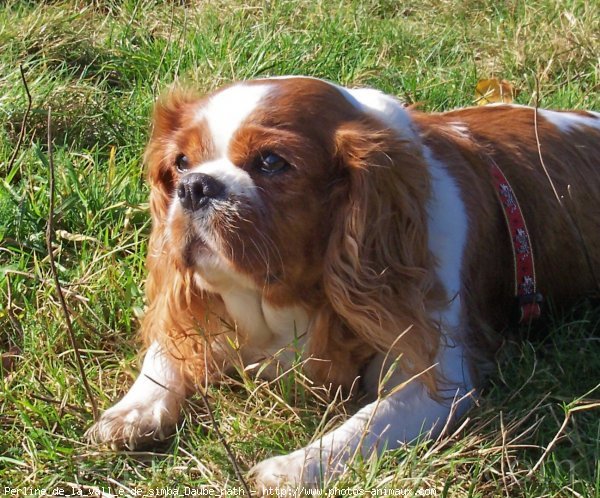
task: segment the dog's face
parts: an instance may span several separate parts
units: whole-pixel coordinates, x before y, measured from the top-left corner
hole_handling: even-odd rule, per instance
[[[185,94],[172,94],[158,105],[155,114],[154,131],[148,151],[155,223],[165,224],[165,245],[181,267],[196,269],[203,285],[210,290],[222,291],[234,279],[246,277],[256,286],[274,288],[280,284],[296,293],[314,286],[319,277],[336,212],[341,206],[348,175],[340,150],[340,130],[350,122],[360,120],[360,114],[336,88],[321,81],[304,79],[266,80],[229,87],[201,100]]]
[[[375,91],[351,91],[310,77],[260,80],[233,85],[204,98],[175,91],[158,103],[155,111],[153,133],[147,150],[153,223],[149,252],[148,300],[169,311],[162,316],[170,322],[166,329],[195,330],[207,301],[199,295],[206,292],[222,296],[248,289],[271,307],[303,309],[311,321],[311,354],[328,349],[331,343],[356,344],[355,351],[338,364],[347,371],[360,350],[385,349],[394,341],[413,366],[429,366],[437,344],[421,302],[429,299],[436,284],[427,247],[426,205],[429,194],[429,178],[422,159],[420,146],[410,126],[404,127],[405,114],[397,100]],[[416,331],[405,339],[397,338],[409,325]],[[194,321],[181,325],[184,316],[195,316]],[[244,320],[244,311],[239,311],[238,322]],[[269,325],[278,330],[280,322]]]

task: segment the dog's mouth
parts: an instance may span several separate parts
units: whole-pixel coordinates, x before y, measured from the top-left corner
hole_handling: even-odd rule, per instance
[[[212,256],[214,253],[204,240],[199,237],[194,237],[186,240],[181,250],[181,256],[183,264],[187,268],[192,268],[196,266],[199,260]]]
[[[183,262],[189,268],[199,264],[203,266],[207,259],[212,260],[216,258],[232,261],[236,255],[231,241],[241,236],[238,232],[240,226],[244,221],[243,204],[234,198],[218,199],[204,198],[200,207],[193,211],[178,209],[173,220],[173,226],[179,226],[180,230],[173,236],[180,241],[179,248]]]
[[[171,209],[167,226],[167,242],[170,247],[170,252],[183,268],[190,270],[196,265],[197,260],[205,258],[220,252],[214,236],[214,207],[211,202],[207,202],[202,208],[192,211],[184,209],[178,204],[174,204]]]
[[[264,284],[279,281],[281,271],[281,259],[275,243],[268,235],[266,221],[268,217],[262,207],[246,197],[230,195],[219,199],[209,199],[201,209],[187,210],[177,206],[172,212],[171,225],[173,248],[182,267],[186,270],[195,272],[214,289],[219,288],[225,274],[246,275]]]

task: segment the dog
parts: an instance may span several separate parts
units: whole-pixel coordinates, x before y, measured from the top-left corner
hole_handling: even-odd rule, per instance
[[[95,441],[133,448],[167,436],[179,419],[182,402],[199,386],[214,382],[238,360],[247,365],[264,363],[263,376],[275,376],[302,357],[302,369],[314,382],[352,392],[355,385],[375,398],[333,431],[293,453],[261,461],[250,471],[258,487],[317,484],[341,473],[354,454],[368,455],[425,437],[436,437],[471,408],[498,342],[497,335],[509,326],[516,309],[527,322],[540,313],[540,295],[564,306],[596,289],[595,275],[600,271],[600,114],[582,111],[552,111],[517,105],[493,105],[426,114],[374,89],[350,89],[310,77],[276,77],[236,83],[203,97],[181,89],[171,91],[157,102],[146,156],[153,226],[148,249],[147,310],[140,329],[147,351],[140,375],[124,398],[104,413],[89,433]]]

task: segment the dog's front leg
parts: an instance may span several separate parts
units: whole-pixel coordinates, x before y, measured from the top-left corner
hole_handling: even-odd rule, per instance
[[[400,391],[378,400],[364,407],[338,428],[312,443],[306,447],[286,455],[270,458],[256,465],[251,471],[257,490],[272,488],[304,485],[321,487],[344,471],[348,463],[357,452],[366,457],[373,453],[379,453],[383,450],[396,448],[402,443],[412,441],[421,434],[426,434],[430,437],[435,437],[444,427],[449,417],[454,414],[452,403],[437,402],[431,398],[420,382],[414,382]],[[457,396],[464,396],[464,390],[457,391]],[[461,405],[458,410],[461,414],[464,410]],[[471,403],[462,401],[465,406]]]
[[[154,342],[147,351],[140,375],[125,396],[115,405],[104,412],[98,421],[88,431],[88,439],[98,443],[109,443],[118,448],[123,447],[134,449],[162,440],[173,431],[180,415],[181,406],[186,396],[186,384],[178,366],[172,358],[162,350],[158,343]]]
[[[432,397],[426,387],[418,379],[407,383],[407,378],[400,372],[394,373],[386,383],[388,394],[383,393],[377,400],[365,406],[338,428],[303,448],[287,455],[272,457],[256,465],[251,473],[259,493],[263,489],[300,486],[323,486],[343,472],[356,453],[366,457],[374,453],[380,454],[384,449],[394,449],[419,437],[433,438],[440,434],[444,428],[464,414],[472,404],[472,388],[467,366],[463,364],[463,349],[455,343],[444,347],[439,359],[439,369],[445,381],[439,384],[438,396]],[[374,362],[373,370],[377,371],[381,363]],[[378,382],[374,381],[376,390]]]

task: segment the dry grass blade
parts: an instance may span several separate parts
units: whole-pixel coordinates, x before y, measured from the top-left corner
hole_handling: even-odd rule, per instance
[[[22,144],[24,138],[25,130],[26,123],[32,106],[32,99],[27,83],[24,71],[22,65],[19,66],[21,78],[24,86],[28,101],[28,104],[22,120],[20,131],[17,142],[12,155],[8,163],[7,172],[10,172],[15,161]]]
[[[17,318],[14,313],[13,309],[12,288],[10,278],[10,274],[8,273],[6,274],[7,284],[7,313],[10,321],[13,327],[18,333],[21,340],[23,333],[22,328]],[[10,348],[15,348],[19,346],[11,342],[9,337],[9,344]]]
[[[569,409],[566,414],[562,424],[557,432],[544,451],[540,458],[527,474],[528,478],[534,475],[558,441],[565,429],[570,419],[573,412],[582,411],[598,408],[600,407],[600,402],[589,403]]]
[[[69,337],[74,353],[83,384],[89,400],[91,404],[94,420],[98,419],[98,410],[96,402],[88,382],[80,352],[72,325],[68,308],[61,287],[55,263],[52,245],[52,241],[54,232],[54,208],[55,180],[52,145],[51,118],[51,107],[48,110],[47,135],[48,159],[49,171],[50,175],[49,190],[50,198],[46,237],[46,243],[51,270],[54,280],[57,294],[62,308]]]
[[[237,478],[238,478],[247,496],[252,496],[250,489],[241,471],[237,460],[226,439],[221,432],[211,407],[209,399],[204,389],[200,387],[199,392],[209,416],[213,429],[224,448],[227,454],[229,460],[232,465]]]

